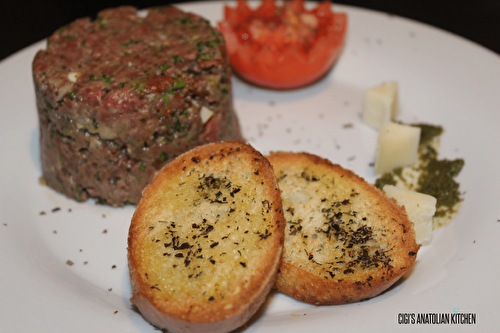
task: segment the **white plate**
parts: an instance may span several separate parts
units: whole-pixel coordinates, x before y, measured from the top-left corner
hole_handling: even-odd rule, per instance
[[[460,214],[450,225],[435,232],[432,243],[422,249],[414,266],[398,284],[382,295],[361,303],[337,306],[310,306],[279,293],[272,293],[265,305],[243,331],[251,332],[273,332],[278,329],[289,332],[318,331],[357,331],[375,328],[389,332],[404,326],[397,323],[398,313],[471,313],[476,315],[476,325],[457,325],[469,330],[490,331],[498,327],[497,299],[500,294],[500,272],[497,241],[500,237],[500,212],[498,201],[500,194],[500,157],[497,146],[500,142],[500,56],[451,34],[395,16],[339,5],[335,9],[349,14],[349,32],[343,56],[325,79],[304,89],[285,92],[277,92],[252,87],[234,78],[235,104],[245,135],[253,145],[264,153],[270,150],[301,150],[318,154],[353,170],[370,181],[374,180],[370,164],[374,158],[376,132],[361,122],[360,113],[364,90],[383,81],[396,80],[400,83],[401,120],[425,122],[445,126],[440,157],[465,159],[466,164],[458,179],[466,196]],[[126,238],[133,207],[115,209],[96,205],[92,201],[82,204],[69,200],[37,182],[41,174],[38,145],[38,124],[31,73],[31,64],[34,54],[46,45],[40,41],[0,63],[0,112],[4,115],[0,124],[2,169],[0,182],[0,329],[7,332],[154,332],[153,328],[131,306],[126,254]],[[192,3],[180,7],[201,14],[216,23],[222,16],[222,3]],[[448,324],[434,328],[457,330],[456,325]],[[418,325],[411,330],[426,329],[431,325]]]

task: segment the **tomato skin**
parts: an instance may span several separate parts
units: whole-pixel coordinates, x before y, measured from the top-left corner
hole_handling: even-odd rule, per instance
[[[261,5],[255,9],[250,8],[244,0],[238,0],[237,6],[233,8],[225,6],[225,20],[219,23],[219,29],[224,35],[231,64],[236,72],[244,79],[250,82],[264,87],[276,89],[290,89],[302,87],[318,80],[328,72],[342,52],[347,26],[347,15],[343,13],[334,13],[331,9],[331,3],[326,1],[321,3],[315,8],[311,10],[305,9],[303,0],[292,0],[281,7],[276,6],[274,0],[263,0]]]

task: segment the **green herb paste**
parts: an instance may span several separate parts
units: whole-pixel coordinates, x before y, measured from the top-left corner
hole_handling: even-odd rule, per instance
[[[437,151],[433,146],[434,139],[437,139],[443,132],[443,127],[424,124],[415,124],[422,129],[419,147],[419,162],[416,168],[419,174],[414,191],[430,195],[436,198],[437,200],[435,217],[443,217],[454,213],[456,209],[456,205],[463,200],[459,189],[459,185],[454,179],[460,172],[464,165],[464,159],[449,160],[445,159],[439,160]],[[375,181],[376,188],[382,189],[386,185],[397,185],[398,179],[405,182],[403,168],[397,168],[391,172],[385,173]]]

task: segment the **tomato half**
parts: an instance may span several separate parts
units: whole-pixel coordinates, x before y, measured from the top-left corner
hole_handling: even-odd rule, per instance
[[[219,29],[224,35],[231,64],[241,77],[257,85],[277,89],[290,89],[305,86],[321,78],[332,66],[342,52],[347,24],[347,15],[343,13],[334,13],[330,2],[326,1],[321,3],[315,8],[311,10],[305,10],[304,0],[295,0],[285,1],[282,6],[277,6],[274,0],[263,0],[260,6],[254,9],[248,6],[245,0],[238,0],[236,7],[224,6],[224,20],[219,23]]]

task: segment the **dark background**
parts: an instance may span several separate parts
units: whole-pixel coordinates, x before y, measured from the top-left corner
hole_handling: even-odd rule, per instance
[[[158,5],[173,4],[185,1],[172,1],[168,0],[152,1],[146,0],[142,1],[124,0],[109,1],[105,0],[100,1],[90,0],[86,1],[50,0],[43,1],[19,0],[0,0],[0,39],[1,43],[0,54],[0,60],[52,34],[56,29],[81,17],[93,17],[102,9],[124,5],[132,5],[139,8],[144,8]],[[341,0],[333,2],[343,4],[372,9],[416,20],[454,33],[475,42],[495,52],[500,55],[500,0],[475,0],[471,1],[439,0]]]

